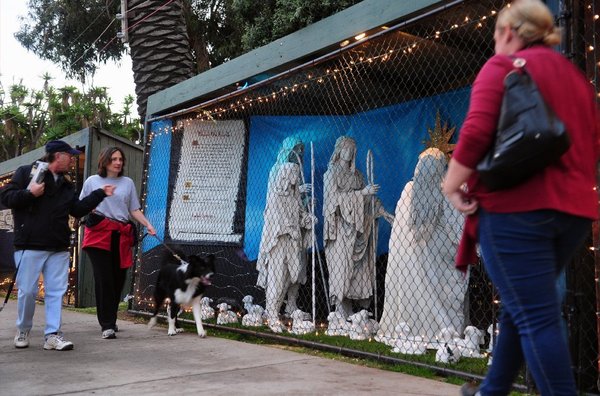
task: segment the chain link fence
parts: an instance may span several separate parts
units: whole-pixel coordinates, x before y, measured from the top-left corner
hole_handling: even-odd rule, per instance
[[[468,107],[470,86],[482,65],[493,53],[494,17],[505,1],[464,1],[437,9],[430,9],[394,26],[386,26],[343,44],[339,50],[303,65],[247,86],[184,112],[152,121],[147,139],[144,190],[145,212],[158,231],[158,238],[146,237],[141,245],[132,310],[149,312],[153,307],[152,292],[165,252],[164,242],[186,254],[216,254],[217,270],[202,306],[207,321],[237,329],[248,328],[385,356],[476,379],[484,374],[492,352],[496,317],[502,306],[480,264],[464,275],[454,269],[454,257],[464,223],[441,194],[440,184]],[[569,334],[580,390],[597,392],[598,352],[595,279],[597,234],[590,233],[590,242],[568,269],[559,288],[564,296],[565,328]],[[565,53],[581,66],[596,85],[595,4],[561,1],[558,14],[568,40]],[[519,381],[530,387],[525,370]]]

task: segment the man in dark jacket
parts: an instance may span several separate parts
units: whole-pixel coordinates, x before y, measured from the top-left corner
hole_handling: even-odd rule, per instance
[[[73,350],[73,343],[64,339],[61,332],[61,321],[62,299],[68,285],[70,230],[68,222],[69,216],[80,217],[86,215],[106,197],[112,195],[115,186],[107,185],[95,191],[84,199],[78,200],[74,186],[65,174],[69,170],[73,156],[81,153],[62,141],[56,140],[47,143],[44,161],[48,163],[48,169],[40,183],[36,183],[32,178],[32,165],[21,166],[17,169],[10,182],[0,192],[0,200],[3,205],[12,209],[14,225],[15,262],[17,266],[18,301],[17,305],[18,315],[16,323],[17,333],[14,339],[15,348],[25,348],[29,346],[29,333],[32,327],[40,273],[43,274],[46,318],[44,350]]]

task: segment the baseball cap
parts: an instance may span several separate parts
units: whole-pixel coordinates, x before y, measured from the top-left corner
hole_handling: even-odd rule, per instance
[[[77,155],[81,154],[81,151],[72,148],[70,145],[63,141],[59,140],[52,140],[47,143],[45,147],[46,152],[49,153],[65,152],[73,155]]]

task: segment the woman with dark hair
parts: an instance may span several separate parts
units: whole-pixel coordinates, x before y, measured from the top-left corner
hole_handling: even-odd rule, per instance
[[[102,331],[102,339],[115,339],[117,330],[116,321],[121,292],[126,278],[127,269],[133,265],[132,248],[134,243],[135,229],[131,220],[134,220],[146,227],[149,234],[156,235],[155,229],[141,211],[139,201],[133,180],[123,175],[125,160],[124,152],[119,147],[107,147],[99,154],[97,175],[90,176],[84,183],[80,196],[81,199],[102,185],[111,184],[115,186],[114,194],[102,202],[88,218],[84,233],[83,248],[90,258],[92,264],[95,282],[95,294],[98,320]]]

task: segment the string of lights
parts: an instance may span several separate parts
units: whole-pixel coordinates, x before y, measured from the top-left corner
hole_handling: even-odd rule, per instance
[[[491,10],[486,4],[465,2],[446,14],[428,19],[419,26],[408,26],[404,29],[381,27],[385,32],[380,35],[357,36],[340,43],[340,48],[330,57],[326,56],[250,85],[240,80],[238,88],[230,87],[232,92],[206,102],[150,119],[145,148],[144,187],[143,202],[146,211],[149,207],[147,185],[149,174],[154,178],[171,177],[171,168],[165,172],[165,166],[155,161],[165,161],[165,153],[158,154],[152,150],[164,150],[165,141],[176,153],[182,140],[198,122],[206,122],[207,126],[225,120],[240,119],[254,121],[263,119],[290,118],[289,123],[275,124],[291,130],[304,128],[302,116],[321,116],[345,131],[355,127],[353,119],[362,127],[380,121],[389,122],[389,128],[395,132],[391,137],[399,136],[405,127],[401,122],[395,123],[387,119],[370,118],[374,112],[414,99],[419,100],[469,86],[476,72],[493,51],[493,45],[488,48],[499,4],[495,2]],[[469,314],[477,313],[478,328],[487,330],[486,341],[500,330],[493,327],[502,303],[482,271],[471,278],[469,288]],[[245,284],[247,274],[228,273],[222,275],[223,282],[213,284],[214,294],[241,297],[250,292],[263,305],[264,289],[253,284]],[[591,36],[586,36],[584,50],[577,53],[587,61],[590,84],[598,84],[596,74],[600,65],[596,57],[595,31]],[[317,313],[316,334],[334,335],[338,330],[328,328],[325,292],[321,290],[316,299],[322,304]],[[595,30],[596,22],[599,18],[593,4],[585,2],[587,26]],[[144,307],[154,302],[145,295],[136,294],[136,307]],[[439,338],[423,333],[416,333],[422,338],[418,345],[439,342]],[[308,286],[304,285],[301,308],[306,309],[309,303]],[[361,89],[373,90],[351,103],[349,97],[357,92],[362,94]],[[410,285],[397,285],[397,292],[403,295],[411,292]],[[462,63],[453,63],[451,51],[446,48],[453,49],[455,58],[464,56],[468,60]],[[293,323],[289,320],[280,320],[286,331],[293,331]],[[425,90],[445,78],[455,81]],[[416,94],[403,96],[402,90],[415,88]],[[469,67],[469,71],[455,77],[461,66]],[[344,116],[350,114],[350,121],[337,121],[340,114]],[[595,255],[600,244],[596,243],[588,250]],[[424,65],[430,74],[413,70]],[[389,77],[388,87],[377,83]],[[257,194],[248,184],[246,194]],[[254,222],[254,218],[246,217],[246,226]],[[384,101],[375,95],[390,95]],[[489,357],[490,353],[481,351],[483,359]],[[369,113],[360,120],[361,110]],[[429,107],[422,112],[429,112],[434,105],[428,103]],[[324,275],[331,279],[330,267]],[[364,106],[352,106],[361,101],[365,102]],[[389,271],[389,260],[382,265]],[[256,134],[257,129],[251,129],[248,135]],[[321,140],[327,145],[334,144],[326,139]],[[599,286],[597,271],[594,284]],[[596,68],[588,68],[592,60]],[[444,74],[448,77],[438,77],[435,73]],[[262,325],[270,327],[268,322],[263,321]],[[594,364],[600,363],[595,355]],[[141,279],[142,285],[149,280]]]
[[[306,74],[303,81],[290,85],[286,85],[270,93],[256,96],[251,96],[252,91],[260,87],[260,84],[251,85],[232,94],[228,94],[210,101],[209,104],[221,102],[234,95],[243,97],[225,107],[218,107],[210,109],[205,108],[206,103],[177,112],[178,116],[184,112],[197,113],[182,120],[178,120],[175,126],[163,128],[158,128],[158,132],[150,131],[149,140],[154,135],[169,134],[181,129],[185,126],[189,126],[192,120],[212,121],[251,107],[261,104],[266,104],[279,98],[296,93],[308,88],[310,84],[322,84],[328,79],[336,79],[345,72],[351,71],[358,66],[372,64],[377,61],[382,62],[390,61],[395,57],[416,53],[421,45],[430,41],[440,41],[445,34],[457,29],[472,26],[480,30],[488,22],[497,14],[497,10],[492,10],[488,15],[484,15],[477,18],[472,18],[465,16],[461,24],[454,23],[443,29],[438,29],[432,34],[418,39],[397,49],[388,49],[379,54],[366,57],[358,56],[348,62],[348,66],[326,69],[323,75]],[[173,117],[172,113],[150,119],[151,122]],[[370,37],[359,37],[358,41],[366,42]],[[316,66],[315,61],[310,61],[305,66]],[[282,77],[277,76],[267,81]],[[393,30],[389,27],[384,30]]]

